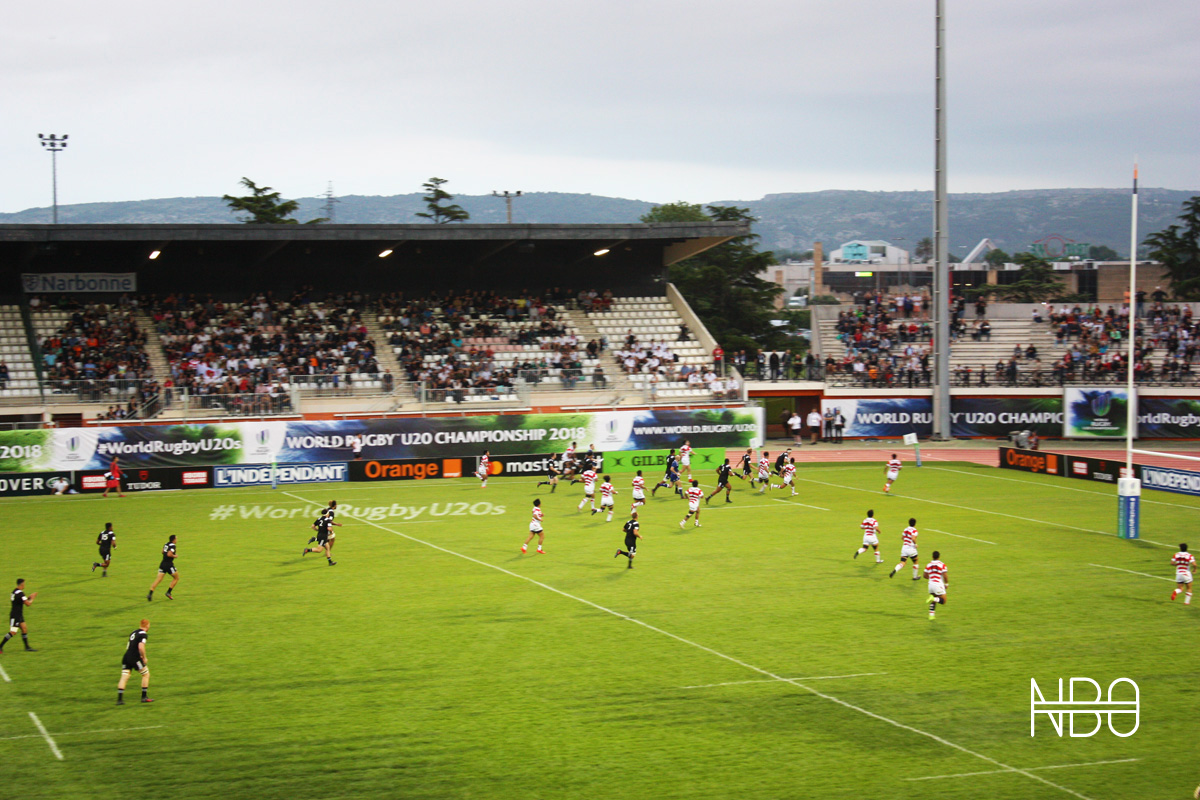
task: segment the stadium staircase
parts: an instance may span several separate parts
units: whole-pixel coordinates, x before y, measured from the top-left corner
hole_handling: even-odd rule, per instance
[[[360,313],[362,321],[367,329],[369,338],[374,341],[376,346],[375,355],[380,371],[391,371],[395,386],[402,380],[405,373],[393,349],[389,344],[389,335],[380,324],[377,312],[373,310],[363,309]]]
[[[35,367],[20,309],[18,305],[0,305],[0,360],[8,366],[9,379],[5,387],[0,390],[0,400],[11,400],[19,402],[29,402],[29,398],[40,397]]]
[[[1050,370],[1055,360],[1061,357],[1064,349],[1055,347],[1055,338],[1048,323],[1039,324],[1023,319],[989,319],[991,326],[991,340],[974,341],[968,333],[952,345],[950,355],[951,370],[961,367],[970,367],[973,374],[985,366],[991,376],[997,361],[1008,362],[1013,355],[1014,348],[1019,346],[1023,350],[1031,344],[1036,346],[1043,371]],[[840,360],[846,352],[846,347],[837,338],[837,320],[820,320],[819,333],[821,340],[821,352]],[[1020,370],[1024,371],[1032,368],[1033,363],[1022,358],[1017,363]],[[901,352],[906,345],[902,343],[893,343],[893,352]],[[970,331],[974,320],[968,310],[965,320]]]
[[[153,378],[161,383],[171,376],[171,370],[162,341],[153,319],[146,311],[139,309],[133,315],[138,326],[146,335],[146,352],[153,374]]]

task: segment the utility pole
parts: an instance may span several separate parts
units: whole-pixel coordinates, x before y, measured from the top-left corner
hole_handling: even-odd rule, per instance
[[[43,148],[47,149],[52,154],[52,176],[53,198],[53,223],[58,224],[57,195],[57,154],[66,148],[69,135],[63,135],[59,138],[54,133],[47,136],[39,133],[38,137]]]
[[[492,191],[492,196],[504,199],[506,204],[506,218],[507,224],[512,224],[513,220],[513,199],[522,196],[522,191],[517,191],[511,194],[509,190],[505,190],[501,193],[496,191]]]
[[[335,205],[341,202],[339,201],[334,194],[332,182],[328,182],[326,192],[321,195],[326,201],[322,206],[322,211],[323,215],[331,224],[335,223]]]

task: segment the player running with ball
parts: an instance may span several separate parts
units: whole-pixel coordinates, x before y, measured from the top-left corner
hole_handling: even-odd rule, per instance
[[[787,487],[791,489],[791,496],[797,496],[798,492],[795,490],[794,479],[796,468],[794,458],[790,458],[786,464],[784,464],[780,472],[783,481],[779,485],[771,484],[771,488],[780,489]]]
[[[918,536],[915,518],[909,518],[909,526],[902,531],[902,546],[900,563],[889,573],[889,578],[893,577],[904,565],[908,559],[912,559],[913,581],[920,580],[918,554],[916,543]]]
[[[615,495],[617,491],[612,483],[610,475],[604,475],[604,482],[600,485],[601,494],[600,511],[607,509],[607,516],[606,521],[612,521],[614,511]]]
[[[702,527],[699,520],[700,512],[700,501],[704,496],[703,489],[699,487],[698,481],[694,479],[691,482],[691,487],[686,490],[686,497],[688,504],[688,511],[684,518],[680,523],[681,529],[685,527],[687,520],[695,515],[694,527]]]

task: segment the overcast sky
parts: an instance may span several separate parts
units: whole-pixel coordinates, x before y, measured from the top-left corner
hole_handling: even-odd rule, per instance
[[[451,192],[474,195],[499,190],[583,192],[653,201],[753,200],[770,193],[839,189],[901,190],[933,188],[934,0],[789,0],[596,2],[528,0],[403,3],[372,0],[206,0],[200,3],[61,0],[6,5],[0,42],[0,212],[50,205],[50,156],[40,151],[37,133],[70,134],[69,147],[59,158],[60,204],[238,193],[242,175],[298,198],[319,195],[331,181],[336,194],[390,195],[414,192],[430,175],[448,178]],[[947,0],[950,191],[982,192],[1029,188],[1127,186],[1135,153],[1141,159],[1142,186],[1200,189],[1200,1],[1186,0]]]

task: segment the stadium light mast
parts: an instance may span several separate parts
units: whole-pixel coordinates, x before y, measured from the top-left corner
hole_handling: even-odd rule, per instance
[[[57,195],[57,154],[66,148],[69,135],[62,135],[60,139],[54,133],[47,136],[39,133],[38,137],[43,148],[47,149],[52,154],[52,178],[53,200],[53,223],[58,224]]]
[[[945,77],[945,21],[944,0],[936,0],[935,135],[934,264],[933,296],[934,314],[934,381],[932,401],[932,439],[940,441],[950,440],[949,337],[950,294],[948,238],[946,98]]]
[[[522,191],[517,190],[514,194],[507,190],[501,192],[493,191],[492,196],[504,199],[506,204],[506,218],[507,224],[512,224],[513,220],[513,199],[522,196]]]

